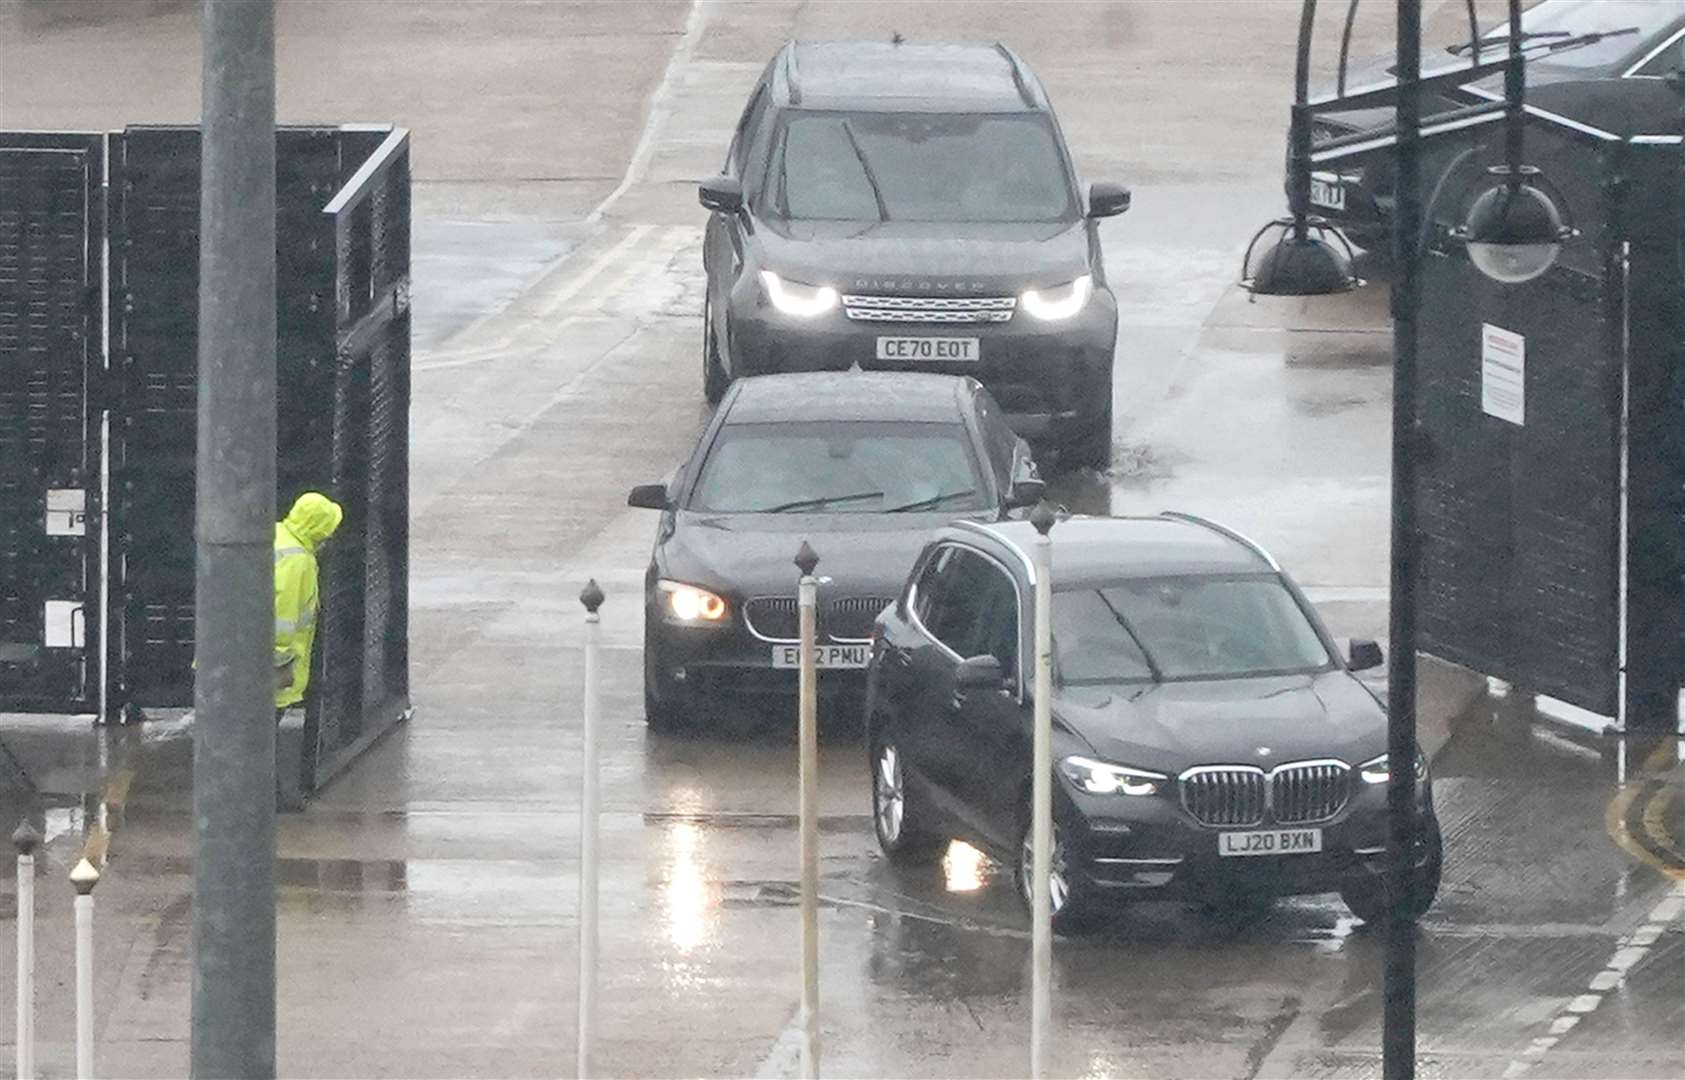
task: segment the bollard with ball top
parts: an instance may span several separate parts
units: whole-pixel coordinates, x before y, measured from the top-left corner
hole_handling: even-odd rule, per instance
[[[817,581],[814,575],[820,557],[804,539],[794,560],[799,571],[798,593],[800,653],[799,672],[799,777],[802,958],[801,1039],[801,1070],[805,1080],[819,1076],[817,902],[818,858],[817,823],[817,732],[816,631]]]
[[[585,610],[582,794],[580,832],[578,1018],[576,1068],[581,1080],[591,1075],[596,1023],[599,875],[600,766],[598,740],[600,720],[599,665],[600,635],[599,610],[606,596],[593,578],[578,597]]]
[[[16,872],[17,928],[16,1062],[18,1080],[33,1080],[35,1074],[34,1055],[34,883],[35,853],[43,838],[26,817],[15,829],[12,838],[17,854]]]
[[[1051,549],[1050,533],[1058,517],[1052,506],[1044,500],[1038,504],[1029,518],[1037,533],[1034,549],[1034,638],[1035,660],[1033,711],[1032,845],[1032,994],[1030,1075],[1038,1080],[1046,1075],[1046,1045],[1051,1025],[1051,942],[1052,920],[1050,882],[1053,842],[1051,732],[1052,728]]]
[[[93,917],[94,911],[93,890],[100,878],[100,873],[88,859],[82,858],[68,875],[75,890],[76,970],[76,1070],[78,1080],[92,1080],[94,1075],[93,1014]]]

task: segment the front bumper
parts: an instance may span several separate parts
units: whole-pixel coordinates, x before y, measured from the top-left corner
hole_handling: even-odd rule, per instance
[[[1151,797],[1091,796],[1063,786],[1065,818],[1060,821],[1079,875],[1102,897],[1202,900],[1240,894],[1289,896],[1336,891],[1356,879],[1380,874],[1384,866],[1387,825],[1384,785],[1357,791],[1334,819],[1311,827],[1322,829],[1321,852],[1272,856],[1225,857],[1218,854],[1218,835],[1228,830],[1198,825],[1180,806],[1174,792]],[[1423,785],[1420,806],[1426,836],[1433,813],[1430,785]],[[1266,824],[1257,828],[1299,828]]]
[[[657,611],[646,606],[646,679],[653,694],[664,703],[697,707],[726,704],[736,699],[761,705],[794,700],[798,693],[798,670],[773,665],[775,644],[749,634],[738,615],[732,625],[721,627],[675,625],[664,620]],[[816,686],[822,699],[853,704],[863,698],[867,671],[863,668],[820,669]],[[863,643],[848,642],[864,649],[870,651]]]
[[[1385,191],[1376,191],[1368,169],[1338,173],[1318,171],[1312,173],[1311,214],[1342,230],[1353,243],[1363,248],[1372,248],[1389,238],[1393,208],[1390,177]]]
[[[742,290],[727,315],[733,374],[747,376],[784,372],[846,370],[852,367],[972,376],[990,390],[1016,432],[1034,442],[1063,445],[1110,421],[1113,358],[1117,339],[1117,302],[1109,290],[1097,289],[1081,313],[1064,322],[1040,322],[1020,310],[1008,322],[936,324],[853,321],[840,308],[814,319],[785,316],[761,301],[758,288]],[[878,337],[977,337],[979,357],[976,361],[918,361],[877,359]]]

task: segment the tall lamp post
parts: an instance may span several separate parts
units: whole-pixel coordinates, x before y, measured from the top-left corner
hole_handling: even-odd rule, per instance
[[[1514,284],[1545,274],[1570,233],[1553,201],[1537,183],[1539,172],[1523,164],[1525,124],[1525,63],[1522,49],[1520,0],[1510,0],[1504,101],[1438,113],[1424,126],[1421,105],[1424,88],[1478,78],[1499,65],[1480,61],[1478,30],[1471,43],[1472,65],[1438,71],[1424,79],[1421,67],[1421,0],[1396,0],[1396,61],[1392,83],[1345,93],[1343,42],[1339,94],[1312,104],[1308,99],[1306,80],[1316,0],[1303,0],[1289,159],[1290,218],[1273,223],[1287,228],[1250,274],[1252,252],[1267,227],[1255,235],[1243,263],[1243,284],[1256,296],[1310,296],[1344,292],[1355,283],[1326,234],[1306,228],[1312,164],[1333,163],[1373,151],[1377,135],[1392,137],[1395,165],[1393,244],[1396,267],[1391,299],[1394,356],[1391,467],[1390,641],[1388,711],[1388,847],[1385,882],[1390,902],[1385,931],[1383,1034],[1383,1074],[1387,1080],[1411,1080],[1415,1069],[1415,958],[1417,801],[1416,676],[1416,584],[1418,579],[1416,370],[1424,214],[1420,152],[1424,139],[1464,127],[1487,114],[1504,118],[1505,165],[1488,170],[1498,183],[1472,201],[1465,223],[1451,233],[1463,242],[1471,263],[1495,281]],[[1309,131],[1314,111],[1365,108],[1390,102],[1397,112],[1391,132],[1363,131],[1313,147]],[[1358,0],[1350,0],[1346,23],[1349,33]],[[1465,0],[1471,28],[1475,27],[1472,0]]]

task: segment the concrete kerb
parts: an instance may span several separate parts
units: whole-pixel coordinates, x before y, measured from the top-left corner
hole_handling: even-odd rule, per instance
[[[1417,654],[1417,740],[1422,753],[1431,761],[1435,760],[1451,739],[1453,723],[1487,694],[1487,680],[1484,675],[1431,655]]]

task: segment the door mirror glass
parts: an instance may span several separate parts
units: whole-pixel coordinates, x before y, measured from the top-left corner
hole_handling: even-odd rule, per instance
[[[1033,506],[1040,502],[1045,492],[1045,482],[1037,476],[1021,476],[1013,481],[1009,490],[1007,501],[1007,508],[1014,509]]]
[[[1354,671],[1365,671],[1381,667],[1384,662],[1383,650],[1376,641],[1368,639],[1352,639],[1349,644],[1348,667]]]
[[[956,672],[956,686],[957,690],[984,691],[1002,689],[1006,683],[1001,662],[993,655],[982,655],[969,658],[961,662]]]
[[[1095,182],[1090,186],[1088,216],[1093,219],[1120,215],[1131,207],[1131,192],[1129,188],[1120,184],[1108,182]]]
[[[723,174],[703,182],[699,185],[699,200],[702,206],[712,211],[724,213],[735,213],[741,210],[743,205],[743,194],[741,182],[736,178]]]
[[[648,509],[665,510],[669,507],[668,489],[666,484],[657,483],[653,484],[641,484],[631,489],[627,502],[630,507]]]

